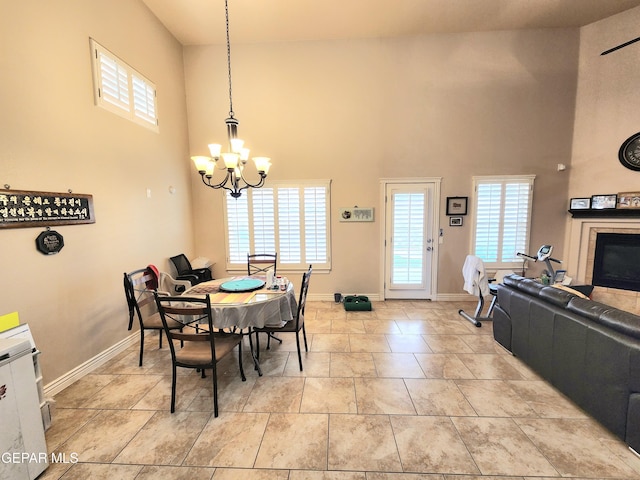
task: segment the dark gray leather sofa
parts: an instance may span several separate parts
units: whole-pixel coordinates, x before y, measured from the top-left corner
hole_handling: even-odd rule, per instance
[[[498,300],[493,313],[493,331],[495,340],[518,357],[637,452],[640,452],[640,316],[552,287],[515,275],[509,275],[498,287]]]

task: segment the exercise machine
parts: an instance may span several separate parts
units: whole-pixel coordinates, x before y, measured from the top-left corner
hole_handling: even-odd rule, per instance
[[[550,283],[562,282],[566,271],[562,270],[555,271],[551,263],[552,261],[561,265],[562,261],[551,257],[553,246],[549,245],[542,245],[537,252],[535,256],[528,255],[520,252],[517,253],[517,256],[526,258],[535,261],[533,262],[544,261],[547,269],[542,271],[542,277],[547,276]],[[523,264],[523,277],[524,275],[524,262]]]
[[[485,277],[486,275],[483,261],[478,257],[472,255],[468,255],[465,260],[462,271],[465,282],[464,288],[467,292],[478,296],[478,302],[473,316],[469,315],[462,309],[458,310],[459,315],[469,321],[477,327],[481,327],[484,320],[492,320],[491,314],[496,301],[497,287],[491,284],[496,280]],[[492,298],[486,316],[481,316],[485,303],[485,297],[491,294]]]

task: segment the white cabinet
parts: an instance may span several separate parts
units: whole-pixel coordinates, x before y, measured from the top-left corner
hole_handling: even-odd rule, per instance
[[[38,394],[39,406],[44,429],[47,430],[51,424],[51,416],[49,403],[44,396],[44,392],[42,372],[39,361],[40,351],[36,348],[35,343],[28,324],[23,324],[0,333],[0,339],[5,338],[9,339],[14,338],[25,339],[29,341],[34,372],[36,380],[36,385]]]
[[[28,339],[20,338],[0,338],[0,426],[0,453],[2,457],[0,464],[0,478],[16,480],[25,479],[34,479],[48,467],[48,455],[41,416],[35,372],[33,366],[32,348]]]

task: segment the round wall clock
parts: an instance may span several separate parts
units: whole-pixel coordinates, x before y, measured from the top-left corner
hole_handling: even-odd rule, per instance
[[[636,171],[640,171],[640,132],[628,138],[621,146],[618,155],[619,161],[627,168]]]

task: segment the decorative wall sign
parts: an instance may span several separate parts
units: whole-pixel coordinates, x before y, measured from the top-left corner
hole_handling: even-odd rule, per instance
[[[0,190],[0,228],[18,228],[76,224],[95,223],[92,195],[69,193],[59,193],[13,190]]]
[[[341,208],[340,211],[339,220],[342,222],[370,222],[374,221],[374,207],[358,207],[356,206],[351,208]]]
[[[61,234],[58,233],[58,232],[47,229],[47,230],[39,234],[36,240],[36,246],[37,250],[46,255],[50,255],[58,253],[63,248],[64,244],[64,240]]]

